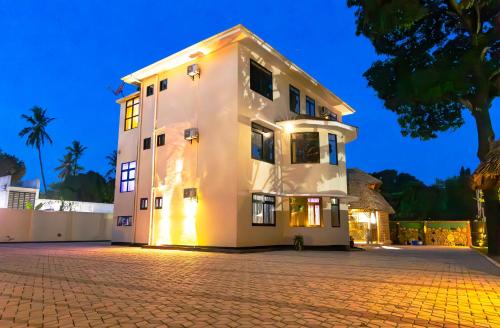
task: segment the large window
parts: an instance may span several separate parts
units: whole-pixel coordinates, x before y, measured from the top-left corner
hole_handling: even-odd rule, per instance
[[[132,162],[121,163],[121,167],[120,188],[120,192],[127,192],[134,191],[135,189],[136,162],[134,161]]]
[[[132,216],[118,216],[117,219],[117,226],[132,226]]]
[[[136,128],[138,127],[139,113],[139,97],[137,97],[126,101],[125,118],[124,129],[125,131]]]
[[[316,116],[316,113],[315,100],[307,96],[306,97],[306,115],[314,117]]]
[[[251,59],[250,64],[250,88],[254,91],[271,100],[273,100],[272,85],[272,73],[268,70]]]
[[[331,217],[332,227],[340,227],[340,203],[338,198],[331,198]]]
[[[274,196],[259,194],[252,194],[252,225],[275,225],[275,198]]]
[[[322,226],[322,201],[320,197],[290,197],[290,226],[295,227],[318,227]]]
[[[290,84],[289,89],[290,107],[290,111],[291,111],[297,114],[300,114],[300,90],[291,85]]]
[[[274,163],[274,131],[271,130],[257,124],[252,123],[251,152],[252,158],[255,159],[265,161],[270,163]]]
[[[337,136],[334,134],[328,134],[329,155],[329,163],[333,165],[338,165],[338,160],[337,141]]]
[[[319,163],[320,161],[319,132],[303,132],[299,133],[291,133],[291,164],[308,163]]]

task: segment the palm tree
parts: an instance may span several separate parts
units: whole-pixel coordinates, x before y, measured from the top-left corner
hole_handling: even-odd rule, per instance
[[[73,171],[73,162],[74,164],[72,153],[68,153],[64,155],[63,159],[58,161],[62,164],[55,168],[56,171],[59,171],[58,178],[62,179],[60,180],[64,180],[70,175],[72,175]]]
[[[73,161],[72,170],[72,175],[76,176],[79,172],[83,170],[84,168],[78,165],[78,160],[80,159],[87,147],[83,146],[79,141],[74,140],[71,145],[71,146],[66,147],[66,149],[71,156]]]
[[[108,178],[114,177],[116,173],[117,154],[117,150],[113,150],[106,158],[108,162],[108,164],[110,168],[107,172],[106,175]]]
[[[26,136],[26,145],[33,147],[36,147],[38,154],[44,191],[47,191],[45,178],[44,174],[43,167],[41,152],[41,148],[45,143],[46,139],[48,143],[52,144],[52,139],[48,134],[46,130],[49,123],[55,119],[53,118],[49,118],[46,114],[46,110],[38,106],[34,106],[32,109],[31,107],[32,117],[24,114],[20,116],[27,121],[31,125],[24,128],[18,133],[20,137]]]

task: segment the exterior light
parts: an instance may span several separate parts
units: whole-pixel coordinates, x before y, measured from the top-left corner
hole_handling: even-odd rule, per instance
[[[187,67],[187,75],[191,77],[192,80],[194,80],[196,76],[200,77],[200,69],[198,64],[192,64]]]
[[[185,188],[183,194],[183,198],[186,199],[196,200],[197,198],[197,189],[195,188]]]
[[[293,132],[294,131],[294,127],[292,123],[286,123],[284,127],[285,132],[289,134]]]

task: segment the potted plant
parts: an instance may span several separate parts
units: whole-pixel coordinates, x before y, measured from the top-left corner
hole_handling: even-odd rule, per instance
[[[303,235],[295,235],[294,240],[294,248],[299,251],[302,251],[304,244],[304,239]]]

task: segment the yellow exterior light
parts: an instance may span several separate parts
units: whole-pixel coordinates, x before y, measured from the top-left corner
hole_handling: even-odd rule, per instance
[[[294,125],[291,123],[286,123],[284,126],[285,133],[288,133],[289,134],[294,132]]]

